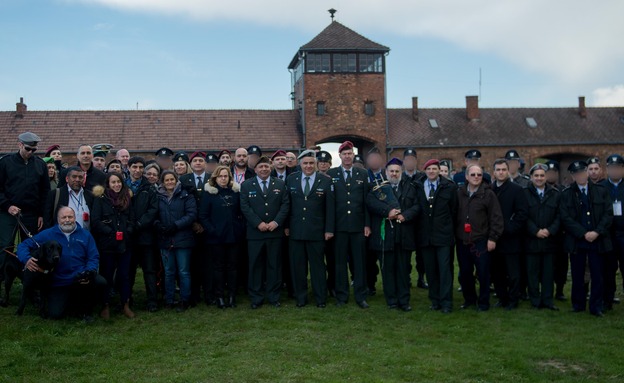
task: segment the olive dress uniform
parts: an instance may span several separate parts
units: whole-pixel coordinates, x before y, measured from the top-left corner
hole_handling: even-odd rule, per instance
[[[295,172],[287,178],[286,184],[290,197],[290,213],[287,225],[289,229],[289,258],[294,294],[298,307],[307,304],[308,287],[307,282],[307,265],[310,264],[310,277],[315,300],[318,306],[325,306],[327,297],[326,272],[326,265],[324,259],[325,233],[334,233],[335,219],[335,202],[333,186],[330,178],[322,173],[316,172],[312,175],[313,179],[307,179],[303,172]],[[306,194],[306,180],[310,188]]]
[[[247,221],[247,233],[249,262],[248,291],[253,309],[263,304],[265,297],[272,305],[279,306],[280,290],[282,284],[281,275],[281,242],[284,235],[284,224],[287,218],[289,209],[289,198],[284,181],[269,176],[266,181],[266,190],[263,190],[263,185],[257,176],[245,181],[241,186],[241,210]],[[274,231],[261,232],[257,227],[261,222],[269,223],[274,221],[279,225]],[[266,275],[266,284],[263,283],[263,275]]]

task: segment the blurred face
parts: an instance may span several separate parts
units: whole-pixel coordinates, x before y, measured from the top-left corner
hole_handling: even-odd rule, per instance
[[[546,173],[544,170],[540,169],[536,169],[531,176],[531,180],[533,184],[536,188],[542,189],[546,183]]]
[[[579,185],[584,186],[588,183],[588,172],[589,171],[585,170],[572,174],[571,176],[574,181],[575,182]]]
[[[256,165],[255,172],[257,176],[263,180],[265,180],[269,177],[271,170],[271,168],[269,164],[265,163],[259,163],[261,164]]]
[[[500,164],[495,165],[494,170],[494,176],[497,181],[502,183],[506,181],[509,177],[509,169],[507,165],[508,164],[502,163]]]
[[[472,165],[466,169],[466,179],[469,185],[470,185],[474,188],[475,188],[481,185],[483,178],[483,172],[480,166],[476,165]]]
[[[172,167],[172,161],[170,157],[166,156],[159,156],[156,158],[156,162],[160,167],[162,170],[169,169]]]
[[[32,157],[37,149],[37,145],[31,146],[27,145],[21,142],[18,142],[19,151],[22,158],[26,159],[26,160]]]
[[[354,154],[352,149],[345,149],[339,153],[339,156],[341,160],[342,166],[346,169],[350,169],[353,165],[353,160]]]
[[[163,180],[163,185],[166,190],[170,192],[174,192],[177,182],[175,176],[171,174],[166,174]]]
[[[89,146],[81,146],[78,151],[77,156],[79,163],[84,167],[90,167],[92,163],[93,157],[93,152],[91,147]]]
[[[466,158],[464,162],[465,162],[466,169],[467,167],[474,165],[479,165],[480,161],[480,159],[478,158],[474,158],[470,159]]]
[[[110,163],[108,167],[108,173],[117,172],[121,172],[122,170],[121,165],[118,163]]]
[[[47,166],[48,174],[49,178],[54,178],[56,175],[56,167],[54,163],[50,164],[47,164]]]
[[[93,166],[102,171],[104,171],[106,167],[106,159],[102,157],[93,157],[92,164],[93,162]]]
[[[160,175],[157,169],[153,168],[149,168],[145,173],[145,175],[147,179],[150,184],[156,184],[158,181]]]
[[[614,164],[607,166],[607,174],[610,180],[615,182],[619,182],[624,176],[624,166],[615,164]]]
[[[50,153],[50,155],[53,159],[54,158],[55,161],[59,161],[62,160],[62,154],[60,150],[55,150]]]
[[[186,174],[187,170],[187,166],[185,161],[178,161],[174,163],[174,169],[175,173],[179,175],[183,175]]]
[[[212,174],[215,170],[218,165],[217,163],[211,162],[207,162],[205,165],[206,172]]]
[[[286,157],[284,156],[277,156],[276,158],[275,156],[272,162],[274,167],[281,172],[286,168]]]
[[[406,172],[410,173],[414,172],[417,168],[417,158],[411,155],[409,155],[404,157],[403,162],[403,166]]]
[[[444,177],[448,178],[449,176],[449,168],[445,165],[440,165],[440,169],[439,173]]]
[[[66,176],[66,182],[69,186],[74,192],[79,192],[82,187],[82,186],[84,179],[84,172],[72,171]]]
[[[602,172],[601,169],[600,164],[590,164],[587,169],[588,171],[589,179],[593,180],[592,181],[592,182],[596,182],[600,180],[602,176]]]
[[[259,156],[256,154],[248,154],[247,159],[247,166],[251,168],[254,168],[257,162],[258,162]]]
[[[382,168],[383,161],[381,155],[378,153],[372,153],[367,156],[366,161],[366,166],[370,169],[374,171],[377,171]]]
[[[129,168],[130,175],[132,180],[135,181],[141,179],[143,175],[144,171],[144,167],[143,163],[139,162],[132,164]]]
[[[318,170],[324,173],[325,172],[330,169],[331,165],[331,162],[327,162],[319,161],[318,164]]]
[[[75,219],[75,215],[74,210],[68,207],[64,207],[59,210],[57,217],[57,221],[62,231],[66,233],[70,233],[74,230],[76,226]]]
[[[394,164],[390,165],[386,168],[386,176],[388,180],[391,184],[396,184],[400,183],[402,170],[401,166]]]
[[[108,187],[114,191],[114,192],[118,193],[121,191],[123,184],[122,180],[116,175],[114,175],[109,178]]]
[[[117,152],[116,158],[121,161],[123,167],[126,168],[130,157],[128,150],[124,149],[122,149]]]
[[[194,173],[200,174],[204,172],[206,168],[206,163],[205,159],[200,156],[196,156],[191,162],[191,167]]]
[[[440,174],[440,166],[434,164],[429,166],[424,170],[429,181],[433,182],[438,179],[438,178]]]
[[[225,153],[221,155],[221,156],[219,159],[219,164],[222,165],[226,166],[230,166],[231,162],[231,158],[229,154]]]
[[[235,155],[235,163],[237,167],[242,168],[247,167],[248,161],[248,154],[247,150],[243,148],[240,148],[236,150]]]
[[[294,153],[290,152],[287,152],[285,159],[286,161],[286,165],[289,167],[295,167],[297,164],[297,158]]]
[[[513,159],[515,160],[508,160],[508,170],[510,174],[517,174],[520,167],[520,162],[521,161]]]
[[[313,174],[315,172],[316,168],[316,159],[313,157],[304,157],[300,162],[300,164],[302,171],[305,176],[309,176]]]
[[[553,184],[557,184],[559,181],[559,172],[556,170],[550,170],[546,172],[546,178],[547,182]]]
[[[216,179],[217,183],[220,187],[225,188],[227,187],[230,180],[227,169],[222,169]]]

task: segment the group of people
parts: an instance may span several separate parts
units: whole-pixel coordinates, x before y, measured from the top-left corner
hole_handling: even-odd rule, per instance
[[[616,270],[624,264],[624,221],[622,214],[624,159],[616,153],[606,159],[606,179],[601,179],[600,160],[576,161],[567,169],[575,182],[565,187],[559,185],[559,163],[552,161],[532,165],[527,176],[519,173],[521,158],[514,149],[491,165],[492,175],[485,172],[478,149],[465,153],[465,167],[454,172],[448,162],[429,158],[419,172],[416,150],[409,148],[385,164],[381,153],[373,148],[364,159],[355,153],[353,144],[346,140],[339,148],[340,165],[333,167],[331,154],[316,147],[296,154],[278,149],[269,159],[257,146],[212,154],[197,151],[189,155],[161,147],[153,160],[131,155],[126,149],[117,150],[115,158],[106,164],[109,147],[78,147],[76,165],[64,164],[59,145],[49,146],[43,159],[34,155],[41,138],[28,131],[18,136],[18,151],[0,158],[0,259],[3,264],[17,242],[16,256],[29,270],[45,272],[30,255],[33,250],[50,239],[62,245],[63,253],[48,292],[48,316],[57,319],[73,312],[89,319],[99,301],[103,318],[108,319],[117,296],[122,314],[133,319],[133,290],[138,265],[142,267],[148,311],[153,312],[163,305],[181,312],[201,302],[221,308],[236,307],[239,288],[247,292],[252,310],[268,304],[279,308],[283,294],[291,297],[299,308],[312,303],[323,309],[333,297],[337,306],[347,305],[352,291],[357,306],[368,309],[368,297],[375,294],[379,272],[388,309],[412,311],[410,300],[412,262],[414,252],[418,287],[427,288],[432,310],[450,313],[453,309],[454,253],[458,260],[460,289],[464,299],[461,309],[489,310],[491,283],[498,299],[496,305],[513,311],[524,298],[535,308],[558,310],[553,299],[565,300],[563,288],[571,264],[573,310],[585,312],[589,293],[589,312],[599,317],[616,302]]]

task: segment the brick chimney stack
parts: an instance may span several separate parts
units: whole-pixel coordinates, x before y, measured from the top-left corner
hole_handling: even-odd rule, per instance
[[[475,120],[479,119],[480,115],[478,101],[478,96],[466,96],[466,115],[468,120]]]
[[[25,113],[27,110],[27,106],[23,101],[23,97],[20,97],[20,102],[18,103],[16,103],[16,117],[23,118]]]
[[[585,104],[585,97],[583,96],[579,96],[579,111],[578,111],[581,118],[586,118],[587,116],[587,110]]]
[[[419,120],[418,101],[418,97],[412,97],[412,116],[415,121],[417,121]]]

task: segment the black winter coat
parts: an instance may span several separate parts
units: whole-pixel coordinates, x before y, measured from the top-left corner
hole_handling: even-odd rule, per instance
[[[528,212],[528,207],[525,194],[522,187],[508,179],[501,186],[497,186],[496,181],[493,182],[492,188],[498,199],[503,217],[504,221],[504,229],[502,234],[497,243],[496,252],[505,254],[522,252],[522,248]]]
[[[194,196],[183,189],[179,182],[170,198],[163,186],[158,187],[158,213],[157,220],[154,224],[158,230],[159,225],[165,226],[174,225],[174,232],[170,234],[159,233],[159,245],[162,249],[179,248],[192,248],[195,243],[192,227],[193,222],[197,219],[197,209],[196,200]]]
[[[143,178],[136,193],[132,198],[132,206],[134,213],[135,220],[135,225],[133,237],[134,244],[143,246],[147,245],[151,245],[155,243],[155,233],[153,229],[153,224],[158,214],[158,200],[156,188],[148,182],[146,178]]]
[[[104,188],[100,186],[94,189],[95,197],[91,214],[91,231],[96,241],[98,249],[101,253],[110,253],[119,254],[123,253],[129,248],[130,240],[133,230],[134,214],[131,202],[127,209],[121,211],[113,207],[112,200],[100,191]],[[123,237],[120,241],[117,237],[117,232],[121,232]]]
[[[561,222],[559,212],[560,199],[561,197],[560,192],[552,186],[545,185],[544,196],[541,201],[538,192],[534,185],[530,183],[524,192],[528,205],[528,218],[526,224],[526,233],[525,248],[527,253],[553,253],[557,252],[560,245],[559,235]],[[542,229],[546,229],[551,233],[549,237],[541,239],[536,236],[537,232]]]
[[[434,246],[454,246],[455,236],[454,232],[456,224],[458,204],[457,195],[457,186],[451,181],[443,177],[439,177],[438,187],[435,191],[433,201],[429,202],[428,193],[424,189],[424,179],[415,183],[417,194],[417,202],[420,208],[415,227],[416,231],[416,242],[419,247]]]
[[[205,187],[199,210],[199,221],[204,229],[205,244],[230,244],[237,243],[245,238],[245,223],[240,206],[240,185],[235,183],[231,188],[222,188],[219,186],[213,187],[208,184]]]

